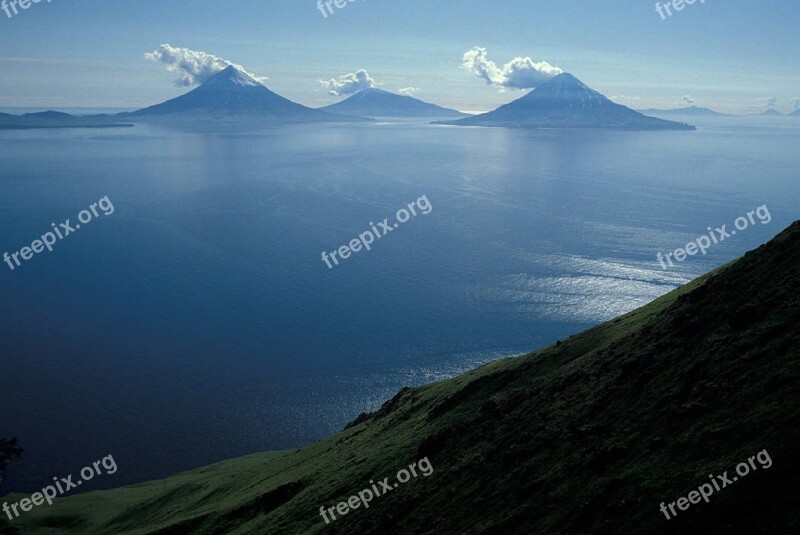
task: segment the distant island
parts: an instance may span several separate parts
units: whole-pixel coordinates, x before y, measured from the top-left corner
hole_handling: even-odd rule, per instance
[[[320,108],[321,110],[332,113],[374,118],[381,117],[411,118],[416,117],[445,118],[455,118],[468,117],[469,115],[459,111],[432,104],[410,96],[400,95],[376,88],[367,88],[359,91],[341,102]]]
[[[755,115],[764,116],[774,116],[778,117],[779,116],[783,118],[784,114],[773,108],[768,108],[768,109],[760,113],[759,113]]]
[[[20,115],[0,114],[0,128],[90,128],[130,126],[140,122],[172,123],[229,122],[260,122],[274,124],[320,122],[352,122],[365,120],[360,118],[335,114],[307,107],[280,96],[246,73],[231,65],[201,85],[185,94],[161,103],[131,112],[125,112],[114,115],[93,115],[80,117],[58,112],[48,112]]]
[[[231,64],[207,81],[185,94],[161,103],[135,111],[109,115],[78,116],[52,111],[22,115],[0,114],[0,129],[45,128],[96,128],[129,127],[139,122],[191,124],[196,123],[235,123],[248,122],[268,124],[341,122],[367,121],[375,117],[385,117],[446,119],[433,124],[464,126],[488,126],[534,128],[631,130],[694,130],[695,126],[648,116],[612,101],[568,73],[560,74],[522,97],[491,112],[474,116],[409,97],[374,88],[364,89],[341,102],[318,109],[310,108],[278,95],[251,76]]]
[[[0,113],[0,130],[34,129],[45,128],[102,128],[133,127],[134,123],[121,121],[116,117],[107,115],[77,116],[51,110],[42,112],[19,115]]]
[[[231,65],[207,81],[188,93],[159,104],[135,111],[122,113],[117,116],[146,121],[207,121],[211,120],[246,121],[268,121],[273,123],[322,122],[338,122],[358,120],[307,107],[278,95],[248,74]]]
[[[613,102],[600,93],[592,89],[571,74],[563,72],[522,97],[491,112],[459,120],[437,122],[436,124],[460,126],[480,126],[526,128],[608,129],[609,130],[695,130],[694,126],[683,123],[665,120],[647,116],[627,107]]]
[[[707,108],[695,106],[692,106],[683,108],[663,109],[652,109],[638,110],[640,113],[656,115],[671,115],[694,116],[705,116],[730,117],[731,115],[723,113]]]

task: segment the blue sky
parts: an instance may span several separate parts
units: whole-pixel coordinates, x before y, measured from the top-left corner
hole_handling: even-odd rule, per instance
[[[507,0],[498,3],[473,0],[357,0],[324,19],[313,0],[191,0],[56,0],[35,4],[10,19],[0,10],[0,107],[142,107],[186,92],[172,84],[175,75],[143,57],[163,43],[213,53],[270,79],[267,85],[279,94],[313,107],[337,101],[318,82],[364,69],[386,90],[417,86],[419,98],[468,111],[488,110],[522,95],[522,91],[491,86],[459,66],[464,53],[475,46],[486,47],[490,58],[500,65],[520,56],[550,63],[572,73],[592,87],[633,107],[676,107],[683,95],[690,95],[697,104],[733,112],[755,112],[769,97],[777,98],[777,109],[789,112],[800,93],[800,1],[791,0],[700,0],[663,21],[650,0],[569,1]]]

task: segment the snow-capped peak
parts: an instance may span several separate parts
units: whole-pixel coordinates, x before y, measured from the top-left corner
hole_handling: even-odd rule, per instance
[[[239,69],[233,65],[230,65],[206,83],[208,84],[231,84],[243,87],[258,87],[263,85],[251,75]]]

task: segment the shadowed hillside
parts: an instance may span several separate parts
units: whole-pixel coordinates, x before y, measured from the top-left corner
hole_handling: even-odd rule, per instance
[[[800,532],[797,447],[800,431],[800,327],[800,221],[769,243],[737,260],[633,312],[529,355],[498,361],[448,381],[402,391],[375,414],[362,416],[342,433],[300,450],[265,453],[220,463],[157,482],[73,497],[34,510],[14,524],[21,533],[326,533],[643,533],[716,533],[779,534]],[[721,474],[766,448],[774,464],[769,469],[759,469],[668,521],[659,510],[660,502],[673,502],[709,480],[708,474]],[[326,526],[318,508],[340,502],[425,456],[435,469],[429,477],[418,477]]]

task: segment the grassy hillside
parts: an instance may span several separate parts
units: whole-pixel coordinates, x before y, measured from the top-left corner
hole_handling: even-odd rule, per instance
[[[300,450],[265,453],[228,461],[166,479],[111,491],[80,495],[38,508],[5,530],[10,533],[242,533],[526,533],[648,533],[800,533],[800,505],[798,443],[800,436],[800,313],[800,221],[762,248],[629,314],[523,357],[498,361],[451,380],[402,391],[375,414],[365,415],[340,434]],[[333,506],[425,456],[435,469],[430,477],[418,477],[327,526],[319,514],[320,505]],[[677,499],[765,448],[774,463],[769,469],[759,469],[668,521],[659,510],[659,504]]]

